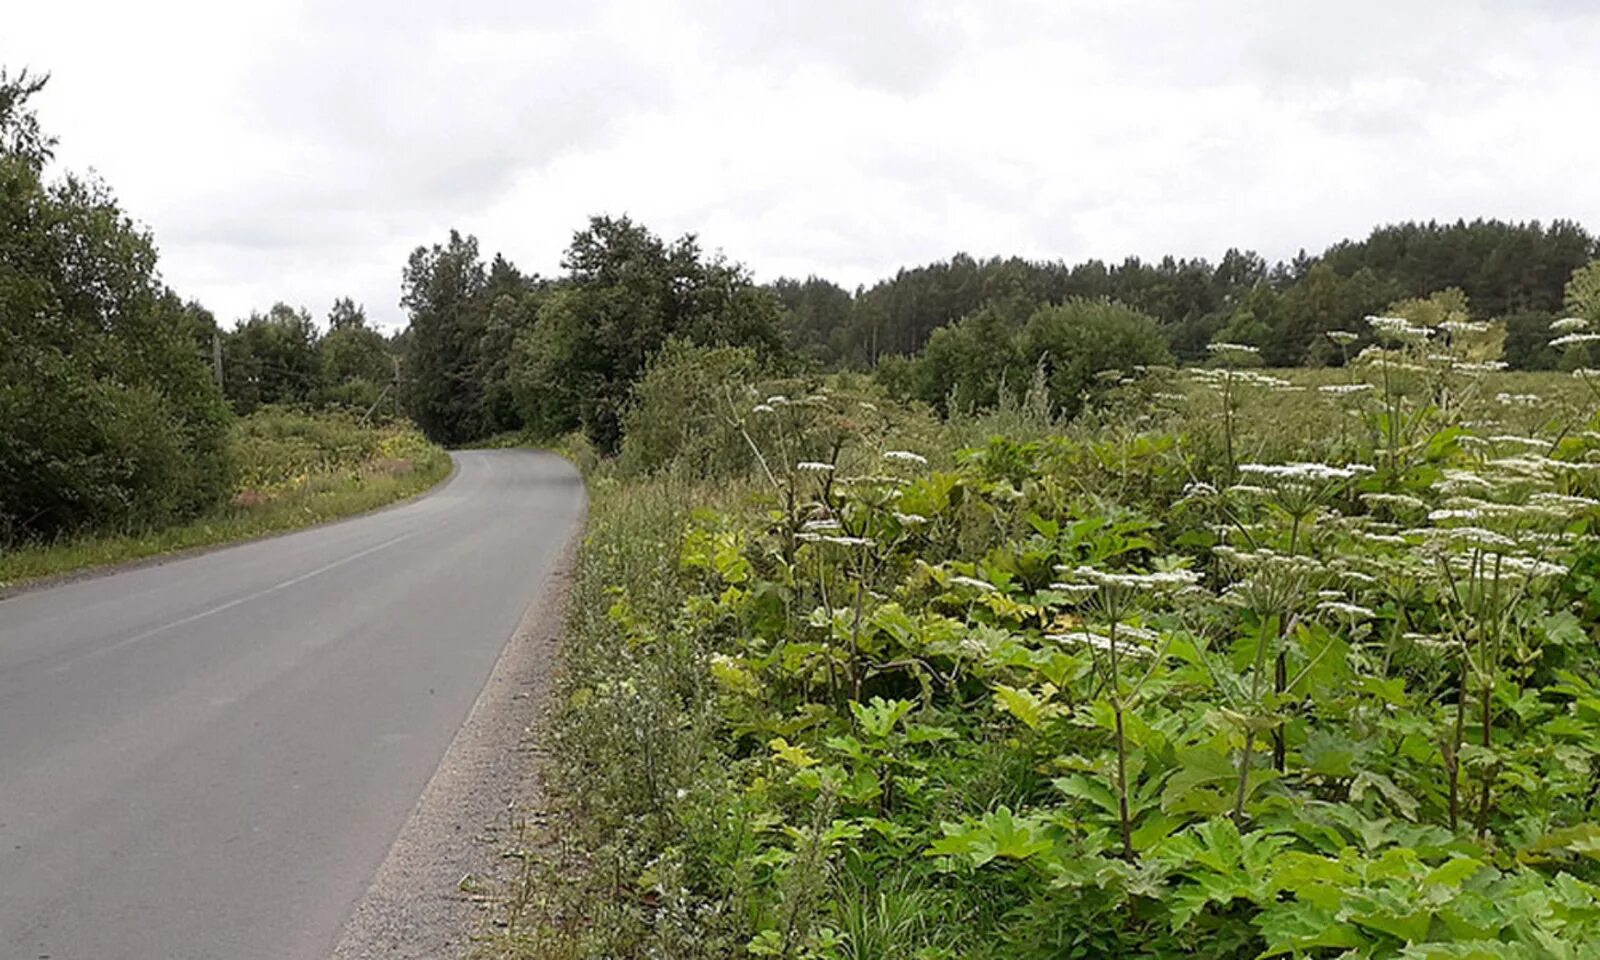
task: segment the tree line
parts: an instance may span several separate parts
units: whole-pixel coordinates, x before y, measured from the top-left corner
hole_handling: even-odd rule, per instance
[[[998,303],[1059,304],[1075,299],[1115,301],[1152,317],[1176,359],[1193,362],[1204,358],[1207,344],[1219,338],[1258,346],[1267,364],[1281,366],[1328,363],[1334,358],[1322,334],[1331,329],[1358,330],[1363,318],[1388,304],[1454,287],[1466,294],[1476,316],[1503,321],[1508,329],[1508,362],[1519,368],[1551,367],[1558,358],[1540,351],[1531,335],[1564,311],[1565,286],[1574,272],[1600,256],[1600,240],[1571,221],[1513,223],[1481,219],[1472,221],[1407,223],[1378,227],[1365,239],[1340,241],[1315,257],[1303,252],[1287,262],[1270,263],[1257,253],[1232,248],[1218,261],[1165,257],[1154,263],[1131,257],[1117,265],[1091,259],[1077,264],[1009,258],[978,259],[965,255],[897,272],[894,277],[852,292],[820,277],[780,280],[771,287],[784,304],[792,349],[827,367],[871,369],[885,356],[920,354],[937,330]]]
[[[1547,346],[1549,323],[1570,308],[1568,288],[1600,254],[1600,241],[1577,224],[1486,220],[1397,224],[1376,229],[1364,240],[1339,242],[1320,254],[1270,264],[1257,253],[1230,249],[1218,262],[1188,259],[1065,262],[955,256],[852,291],[817,276],[758,284],[744,267],[704,253],[692,235],[668,243],[628,218],[596,217],[574,237],[557,278],[524,275],[500,255],[485,263],[475,239],[452,232],[446,243],[416,249],[405,270],[407,409],[433,437],[453,444],[512,429],[549,437],[580,427],[604,453],[620,447],[622,413],[649,360],[672,338],[706,346],[751,346],[770,367],[875,370],[895,389],[938,406],[994,404],[1001,387],[1043,372],[1053,404],[1069,415],[1096,387],[1095,374],[1110,368],[1202,360],[1216,340],[1255,345],[1268,365],[1287,366],[1339,362],[1329,330],[1365,331],[1364,317],[1401,301],[1457,290],[1476,317],[1501,321],[1507,329],[1505,358],[1514,369],[1552,369],[1562,357]]]

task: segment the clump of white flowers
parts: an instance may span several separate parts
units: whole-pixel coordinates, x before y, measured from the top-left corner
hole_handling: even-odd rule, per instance
[[[1407,344],[1417,344],[1427,341],[1434,333],[1430,328],[1413,324],[1404,317],[1368,315],[1365,320],[1381,338],[1391,342]]]
[[[1600,342],[1600,333],[1574,332],[1557,337],[1548,342],[1550,347],[1561,347],[1596,342]]]

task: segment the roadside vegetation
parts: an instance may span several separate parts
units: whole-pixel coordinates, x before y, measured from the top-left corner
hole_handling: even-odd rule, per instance
[[[1569,374],[1501,372],[1504,326],[1471,319],[1458,291],[1406,301],[1327,342],[1348,364],[1318,371],[1262,369],[1256,347],[1217,341],[1204,364],[1182,370],[1103,359],[1075,417],[1066,419],[1046,365],[984,406],[950,403],[943,416],[865,376],[771,377],[748,350],[670,345],[637,384],[616,458],[587,458],[593,506],[573,594],[563,678],[546,737],[546,794],[513,856],[523,866],[481,951],[495,957],[1593,957],[1600,938],[1600,545],[1600,372],[1589,367],[1598,332],[1585,314],[1558,320],[1543,336]]]
[[[0,70],[0,584],[284,530],[376,507],[427,487],[448,473],[448,457],[409,425],[399,404],[394,343],[369,327],[359,306],[337,300],[324,333],[304,311],[279,305],[223,333],[203,306],[182,299],[161,281],[154,239],[125,214],[108,187],[94,178],[50,171],[55,144],[28,106],[46,79]]]
[[[404,422],[376,425],[361,423],[354,415],[333,413],[309,414],[285,409],[265,408],[230,423],[223,451],[236,478],[226,500],[189,521],[90,533],[22,545],[0,552],[0,589],[33,579],[183,550],[254,538],[304,527],[375,509],[429,489],[450,474],[449,455]]]

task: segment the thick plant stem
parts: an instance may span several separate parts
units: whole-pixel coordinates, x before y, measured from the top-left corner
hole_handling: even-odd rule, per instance
[[[1286,770],[1286,742],[1284,724],[1280,720],[1273,729],[1273,745],[1274,767],[1280,773]],[[1280,650],[1276,659],[1274,685],[1275,692],[1281,698],[1287,688],[1287,660],[1286,651]]]
[[[1130,862],[1135,859],[1131,835],[1131,820],[1128,799],[1127,774],[1126,769],[1127,755],[1122,706],[1119,698],[1113,703],[1117,750],[1117,778],[1120,826],[1124,858]]]
[[[1495,774],[1495,767],[1492,763],[1486,765],[1483,774],[1477,822],[1477,833],[1480,840],[1486,837],[1491,798],[1492,784]],[[1483,682],[1481,696],[1481,717],[1482,731],[1481,744],[1487,753],[1492,744],[1491,727],[1492,693],[1492,679],[1487,678]]]
[[[1467,694],[1467,664],[1464,656],[1460,666],[1454,727],[1448,744],[1445,758],[1447,767],[1449,794],[1449,823],[1452,833],[1459,829],[1460,797],[1460,754],[1463,738]]]
[[[1248,730],[1239,764],[1239,779],[1233,814],[1235,825],[1242,828],[1244,819],[1244,808],[1248,793],[1248,782],[1254,745],[1254,730]]]

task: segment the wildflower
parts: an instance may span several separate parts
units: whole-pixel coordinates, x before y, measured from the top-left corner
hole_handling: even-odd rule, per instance
[[[1412,325],[1410,321],[1402,317],[1382,316],[1369,316],[1364,318],[1378,334],[1391,340],[1405,342],[1424,342],[1434,333],[1430,328]]]
[[[1351,395],[1366,392],[1374,389],[1372,384],[1366,383],[1348,383],[1346,384],[1336,384],[1324,385],[1318,388],[1320,392],[1331,395]]]
[[[1353,332],[1341,330],[1334,330],[1326,332],[1328,339],[1341,346],[1346,346],[1353,343],[1359,339],[1359,335]]]
[[[983,592],[995,592],[997,588],[993,584],[981,579],[963,575],[957,575],[950,578],[951,585],[967,586]]]
[[[1208,344],[1207,348],[1211,353],[1220,355],[1233,353],[1249,355],[1259,355],[1260,351],[1256,346],[1230,342],[1216,342]]]
[[[1404,494],[1374,492],[1361,495],[1360,499],[1370,504],[1414,510],[1426,510],[1428,505],[1418,498]]]
[[[1440,480],[1435,482],[1434,486],[1442,492],[1448,494],[1466,490],[1474,490],[1482,492],[1494,490],[1494,484],[1488,480],[1469,471],[1458,469],[1445,469]]]
[[[1341,468],[1320,463],[1297,462],[1282,464],[1271,464],[1249,463],[1238,465],[1239,473],[1266,477],[1279,480],[1329,481],[1350,479],[1358,475],[1375,472],[1372,467],[1362,464],[1352,464]]]
[[[1549,341],[1549,347],[1560,347],[1595,342],[1600,341],[1600,334],[1594,333],[1587,333],[1575,332],[1560,336]]]
[[[1093,649],[1109,653],[1113,648],[1113,640],[1108,636],[1086,630],[1079,630],[1066,633],[1047,634],[1046,639],[1068,646],[1087,646]],[[1123,655],[1137,657],[1149,657],[1154,655],[1154,651],[1138,643],[1123,638],[1119,629],[1119,636],[1115,646],[1116,652]]]
[[[891,450],[883,453],[883,459],[913,464],[921,466],[928,463],[927,458],[911,451],[899,450]]]
[[[773,407],[786,405],[790,402],[787,397],[780,395],[774,395],[766,399],[765,403]]]
[[[814,532],[819,531],[830,531],[842,529],[841,525],[838,520],[830,519],[818,519],[805,522],[802,526],[801,530]]]
[[[834,464],[814,461],[802,461],[796,464],[796,469],[808,472],[833,472],[835,468]]]
[[[1503,392],[1496,395],[1496,401],[1504,405],[1519,406],[1534,406],[1543,402],[1543,398],[1536,394],[1515,394]]]
[[[1351,603],[1330,600],[1319,603],[1314,609],[1353,621],[1372,619],[1376,615],[1371,609]]]
[[[1464,321],[1450,320],[1439,324],[1440,328],[1453,335],[1462,334],[1480,334],[1488,332],[1490,328],[1490,323],[1478,321]]]
[[[1395,534],[1373,533],[1365,533],[1362,538],[1369,543],[1390,546],[1408,546],[1409,542],[1405,537]]]
[[[928,523],[928,518],[919,514],[911,513],[904,513],[896,511],[893,515],[897,522],[904,526],[912,526]]]
[[[763,414],[771,413],[775,412],[775,408],[771,405],[766,403],[761,403],[756,405],[752,409],[752,413]]]
[[[1551,492],[1535,492],[1529,499],[1532,504],[1570,509],[1574,511],[1588,510],[1600,507],[1600,500],[1580,496],[1559,494]]]
[[[875,541],[869,538],[850,536],[823,536],[818,538],[818,542],[847,547],[872,547],[876,545]]]
[[[1570,333],[1584,330],[1589,327],[1589,321],[1583,318],[1575,316],[1568,316],[1553,321],[1548,328],[1558,333]]]
[[[1053,592],[1064,594],[1071,600],[1079,600],[1086,599],[1098,591],[1098,587],[1092,584],[1057,582],[1052,582],[1048,588]]]
[[[1202,578],[1200,572],[1184,569],[1141,574],[1107,571],[1084,565],[1073,568],[1057,567],[1058,572],[1069,573],[1093,585],[1104,588],[1122,587],[1143,590],[1159,590],[1176,589],[1199,583]]]
[[[1260,486],[1247,484],[1236,484],[1226,488],[1225,492],[1238,495],[1260,497],[1271,497],[1272,490]]]
[[[1430,531],[1425,534],[1439,541],[1496,552],[1509,550],[1515,547],[1515,542],[1506,536],[1480,527],[1468,526],[1441,528]]]
[[[1490,443],[1501,444],[1521,445],[1539,448],[1549,446],[1548,441],[1537,438],[1515,435],[1500,434],[1488,437]]]

